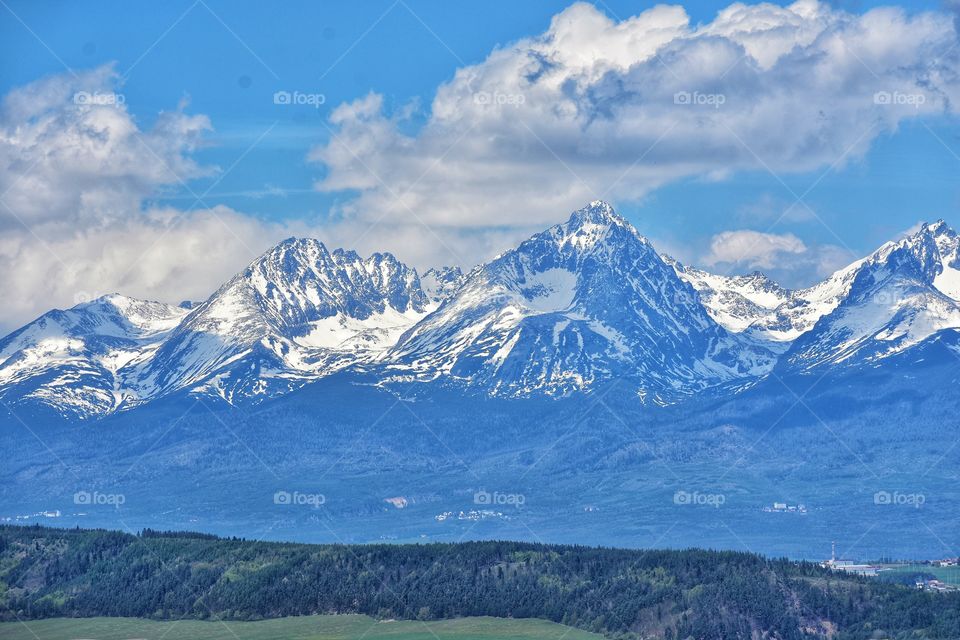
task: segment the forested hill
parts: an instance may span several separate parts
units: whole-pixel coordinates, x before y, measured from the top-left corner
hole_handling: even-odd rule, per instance
[[[407,545],[316,545],[257,542],[186,533],[171,534],[148,531],[133,535],[113,531],[0,526],[0,619],[11,620],[63,616],[116,616],[254,619],[306,614],[363,613],[379,617],[433,619],[466,616],[537,617],[599,632],[615,638],[875,638],[960,638],[960,594],[932,594],[869,579],[833,574],[814,564],[768,559],[748,553],[695,550],[629,550],[503,542]]]

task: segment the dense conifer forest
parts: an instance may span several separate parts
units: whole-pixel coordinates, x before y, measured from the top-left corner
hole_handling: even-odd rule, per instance
[[[833,573],[815,564],[728,551],[684,550],[635,550],[490,541],[452,544],[376,545],[312,545],[227,539],[200,533],[143,531],[138,535],[104,530],[59,529],[34,526],[0,526],[0,620],[22,620],[60,616],[117,616],[248,620],[310,614],[361,613],[383,618],[428,620],[468,616],[540,618],[602,633],[613,638],[838,638],[960,638],[960,593],[935,594],[877,580]]]

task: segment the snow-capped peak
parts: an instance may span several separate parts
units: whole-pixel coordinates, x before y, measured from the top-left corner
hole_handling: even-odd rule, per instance
[[[758,378],[775,366],[801,369],[875,362],[925,341],[946,329],[960,327],[960,237],[942,220],[923,225],[807,289],[787,290],[760,273],[721,277],[659,255],[648,241],[606,202],[595,201],[466,275],[457,267],[432,268],[421,277],[389,252],[363,257],[350,249],[329,249],[317,239],[291,237],[270,248],[202,303],[175,306],[110,294],[63,311],[53,310],[0,341],[0,395],[6,403],[34,402],[68,415],[100,415],[179,391],[217,395],[230,402],[275,396],[339,370],[362,370],[384,381],[440,379],[502,396],[563,395],[614,380],[629,380],[639,397],[661,403],[713,384]]]
[[[646,239],[639,235],[631,224],[615,212],[608,203],[599,200],[591,202],[588,206],[573,212],[565,223],[554,227],[550,230],[561,245],[570,244],[580,249],[585,249],[602,244],[616,234],[628,234],[644,244],[649,244]]]
[[[77,304],[70,309],[78,319],[82,317],[89,321],[95,320],[101,324],[101,331],[105,330],[106,323],[112,324],[118,335],[133,337],[145,337],[174,328],[188,311],[181,307],[164,303],[133,298],[116,293],[111,293],[89,301]]]
[[[955,237],[957,235],[942,218],[932,223],[922,223],[921,227],[928,233],[935,236],[943,234],[951,235]]]
[[[885,244],[869,256],[836,273],[826,283],[843,284],[843,292],[834,308],[823,315],[812,329],[799,338],[786,355],[782,366],[805,369],[827,365],[872,363],[899,353],[926,340],[941,330],[960,327],[960,275],[958,259],[958,236],[943,220],[932,224],[921,224],[917,231],[902,239]]]
[[[671,261],[678,274],[695,288],[711,316],[730,331],[742,333],[763,341],[789,343],[811,330],[821,318],[833,312],[850,294],[857,278],[873,278],[871,274],[904,270],[914,272],[918,278],[954,300],[960,300],[960,240],[954,230],[942,220],[932,223],[922,223],[908,236],[884,244],[871,254],[839,270],[820,282],[806,289],[786,290],[759,273],[748,276],[730,276],[716,275]]]
[[[776,283],[760,272],[739,276],[727,276],[714,274],[686,265],[665,256],[666,261],[673,266],[679,277],[691,284],[698,293],[700,300],[714,320],[730,331],[740,333],[756,325],[765,318],[774,314],[779,307],[789,301],[793,293]],[[777,342],[780,334],[767,338]]]
[[[571,227],[577,227],[585,225],[597,225],[606,226],[614,224],[623,225],[628,225],[627,221],[618,214],[609,203],[601,200],[595,200],[584,207],[571,213],[566,224]]]
[[[875,261],[896,259],[901,253],[907,261],[914,261],[923,278],[938,290],[954,300],[960,300],[960,238],[954,230],[941,219],[933,223],[922,223],[918,231],[898,242],[890,243],[870,257]]]
[[[769,354],[738,343],[706,315],[693,293],[631,225],[600,201],[570,215],[567,221],[534,236],[471,273],[450,300],[406,334],[388,357],[425,377],[441,376],[502,395],[521,396],[533,393],[562,394],[585,389],[615,377],[632,380],[643,394],[672,395],[761,370],[773,364]]]
[[[177,306],[111,294],[75,306],[66,310],[52,310],[0,341],[0,392],[7,403],[37,402],[65,415],[87,416],[113,411],[127,400],[125,371],[147,360],[166,337],[182,320],[188,311]]]
[[[422,291],[417,273],[388,253],[376,253],[364,259],[353,250],[337,249],[330,251],[316,239],[289,238],[264,253],[205,302],[192,311],[161,348],[143,378],[144,392],[155,393],[200,386],[231,401],[235,395],[261,395],[282,391],[354,364],[373,360],[415,322],[427,313],[431,304]]]

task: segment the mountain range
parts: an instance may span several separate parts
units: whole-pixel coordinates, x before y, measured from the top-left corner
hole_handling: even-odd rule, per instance
[[[454,267],[431,269],[422,276],[387,252],[364,258],[351,250],[330,250],[317,240],[289,238],[266,252],[200,304],[178,306],[112,294],[65,310],[52,310],[0,340],[0,399],[8,407],[52,412],[68,419],[91,419],[139,407],[177,393],[239,406],[278,397],[337,372],[359,372],[383,387],[415,390],[435,387],[502,398],[561,397],[590,392],[615,380],[643,403],[672,404],[708,389],[735,394],[769,377],[855,367],[881,367],[926,352],[933,344],[955,355],[960,318],[960,238],[944,221],[923,225],[904,238],[890,242],[810,288],[787,290],[761,273],[742,276],[714,275],[662,255],[605,202],[597,201],[466,274]]]
[[[820,558],[834,541],[857,545],[858,554],[930,557],[960,543],[960,447],[957,443],[960,371],[960,238],[943,222],[922,225],[806,289],[790,290],[760,273],[730,276],[708,273],[660,253],[606,203],[595,202],[465,274],[453,266],[420,273],[385,252],[366,257],[310,239],[288,239],[270,249],[201,302],[172,305],[110,295],[63,310],[53,310],[0,340],[0,523],[41,519],[65,526],[208,530],[219,534],[329,542],[516,539],[611,545],[746,548],[789,557]],[[275,495],[317,497],[310,505],[277,503]],[[794,505],[795,513],[776,511],[774,503]]]

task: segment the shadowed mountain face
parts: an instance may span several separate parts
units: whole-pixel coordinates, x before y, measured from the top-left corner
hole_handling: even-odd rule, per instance
[[[727,277],[710,274],[662,256],[606,203],[596,202],[465,275],[458,268],[431,269],[422,277],[388,253],[362,258],[352,251],[330,250],[314,239],[288,239],[267,252],[202,303],[188,309],[113,295],[63,311],[52,311],[0,341],[0,399],[11,406],[46,410],[71,419],[98,417],[181,393],[242,406],[278,397],[337,372],[352,372],[389,386],[414,384],[417,395],[429,394],[434,386],[496,397],[561,397],[591,392],[613,381],[640,403],[673,404],[706,389],[742,390],[771,374],[878,365],[891,355],[904,354],[960,325],[960,239],[944,222],[925,225],[908,238],[890,243],[806,290],[787,291],[761,274]]]
[[[734,395],[716,388],[669,406],[640,403],[621,380],[598,386],[590,396],[504,398],[465,393],[457,386],[427,385],[431,392],[399,398],[372,378],[343,371],[255,405],[227,406],[196,395],[176,394],[82,425],[40,419],[16,408],[19,420],[0,408],[0,446],[6,455],[0,485],[0,518],[67,526],[206,530],[221,534],[280,540],[339,542],[511,539],[641,547],[707,546],[813,559],[828,556],[832,539],[843,549],[856,543],[855,557],[940,557],[960,532],[960,455],[955,415],[960,409],[957,331],[943,333],[885,361],[883,366],[770,376]],[[277,493],[324,497],[316,503],[276,502]],[[805,506],[806,513],[766,513],[775,502]],[[119,495],[125,500],[119,507],[103,501]],[[920,496],[924,503],[916,507],[902,501]]]

